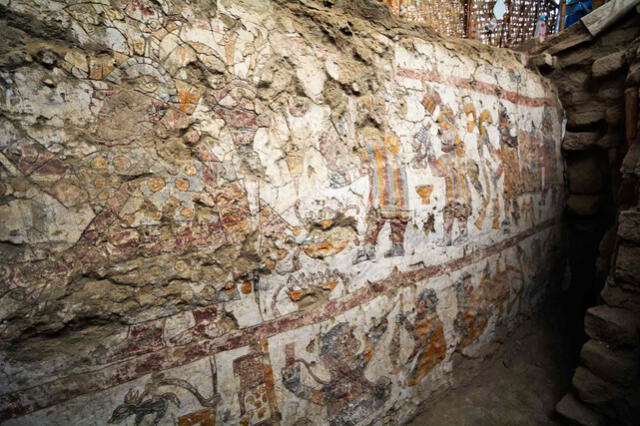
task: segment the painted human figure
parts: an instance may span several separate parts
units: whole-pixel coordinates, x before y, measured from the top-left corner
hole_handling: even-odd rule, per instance
[[[233,80],[222,87],[215,93],[214,106],[213,110],[215,114],[225,121],[230,131],[237,150],[242,154],[251,156],[251,161],[259,161],[252,158],[257,156],[253,150],[253,141],[259,128],[267,125],[265,118],[257,113],[255,104],[256,100],[256,89],[248,83],[242,80]]]
[[[472,132],[476,126],[478,130],[477,145],[477,150],[480,160],[479,171],[482,177],[481,195],[482,203],[478,216],[474,224],[478,229],[482,229],[487,214],[489,210],[489,205],[492,204],[492,228],[496,230],[499,226],[500,216],[500,206],[498,196],[498,181],[502,174],[503,170],[498,151],[490,141],[487,125],[494,124],[490,113],[487,109],[482,110],[478,116],[475,108],[471,103],[464,106],[464,111],[468,118],[467,127],[467,132]],[[498,164],[497,168],[489,167],[488,163],[491,159]],[[480,186],[480,180],[478,176],[478,183],[473,186]]]
[[[420,382],[426,375],[430,371],[438,364],[444,360],[446,353],[446,343],[444,333],[443,324],[437,313],[438,297],[433,289],[425,289],[418,297],[415,313],[415,319],[412,321],[408,319],[406,314],[402,313],[397,317],[398,324],[403,326],[414,339],[414,349],[407,359],[410,361],[415,359],[415,363],[408,375],[408,386],[414,386]]]
[[[509,297],[511,293],[511,283],[518,279],[509,274],[518,273],[517,269],[507,265],[502,268],[499,258],[496,262],[495,271],[493,271],[489,263],[486,264],[478,284],[474,288],[472,275],[463,276],[455,285],[459,311],[454,322],[454,327],[461,337],[459,344],[461,349],[474,343],[484,332],[489,322],[490,317],[495,314],[502,316],[503,311],[507,308]]]
[[[464,145],[455,128],[455,117],[452,110],[445,107],[440,112],[437,120],[438,132],[441,142],[442,155],[437,158],[431,145],[428,132],[424,130],[416,135],[427,148],[427,155],[428,163],[435,175],[444,178],[445,182],[446,198],[444,209],[444,221],[445,245],[451,245],[454,225],[457,224],[459,235],[455,241],[464,241],[467,237],[467,221],[472,212],[471,197],[469,190],[468,172],[470,167],[469,163],[465,158],[465,152]]]
[[[368,166],[370,183],[370,208],[367,219],[368,225],[363,247],[359,249],[356,258],[353,263],[356,264],[373,258],[379,234],[387,221],[390,225],[391,229],[390,239],[393,246],[383,255],[387,257],[404,256],[404,236],[409,217],[407,181],[406,171],[399,157],[400,151],[400,139],[394,135],[382,135],[377,129],[367,128],[363,131],[365,147],[362,154],[364,163]]]
[[[500,135],[500,146],[499,155],[503,165],[504,173],[503,189],[505,220],[508,224],[510,217],[518,224],[520,215],[518,201],[519,196],[523,193],[523,182],[520,164],[518,146],[518,137],[512,133],[513,126],[504,106],[500,105],[498,127]]]
[[[556,142],[554,138],[553,114],[550,106],[546,105],[543,109],[542,130],[542,165],[543,169],[542,176],[542,181],[543,203],[546,203],[547,194],[551,189],[552,195],[552,204],[557,201],[559,194],[558,188],[562,186],[562,176],[557,162],[558,156],[556,152]]]
[[[319,352],[320,360],[331,376],[327,382],[314,375],[307,361],[295,358],[292,345],[288,345],[285,351],[286,365],[282,370],[283,385],[291,392],[298,397],[326,407],[330,425],[354,425],[361,422],[384,404],[390,396],[391,384],[387,377],[382,377],[375,383],[368,380],[365,376],[365,371],[372,357],[373,352],[387,328],[386,319],[369,332],[365,348],[361,351],[361,343],[354,334],[354,327],[347,323],[340,323],[331,328],[327,333],[321,336]],[[300,363],[306,366],[312,378],[322,386],[318,389],[302,383],[300,376]]]
[[[543,158],[543,146],[541,132],[533,122],[531,131],[518,130],[518,134],[520,151],[521,170],[523,185],[523,194],[521,198],[520,207],[521,216],[525,224],[533,225],[536,221],[534,195],[542,191],[543,177],[543,170],[541,162]]]

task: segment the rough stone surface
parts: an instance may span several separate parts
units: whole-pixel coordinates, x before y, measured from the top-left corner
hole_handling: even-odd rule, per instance
[[[604,149],[608,149],[616,147],[620,145],[624,140],[624,136],[619,133],[608,133],[600,138],[598,138],[595,144],[597,146]]]
[[[598,376],[606,380],[616,383],[627,385],[634,382],[637,378],[639,366],[637,361],[639,354],[637,350],[629,349],[612,349],[605,343],[592,339],[583,345],[580,354],[582,364]]]
[[[640,343],[638,339],[639,335],[640,321],[635,313],[622,309],[612,307],[605,305],[600,305],[588,309],[585,316],[585,331],[591,338],[605,342],[613,346],[636,346]]]
[[[640,85],[640,62],[635,62],[629,66],[629,71],[625,80],[625,86],[630,87],[634,87]]]
[[[583,403],[596,404],[598,413],[606,415],[605,424],[636,424],[640,414],[639,381],[623,387],[615,386],[602,378],[620,381],[630,372],[637,371],[640,361],[636,353],[634,362],[622,352],[637,345],[637,323],[632,320],[640,315],[640,254],[634,214],[619,214],[617,223],[612,223],[610,213],[625,209],[638,210],[638,177],[640,173],[640,144],[635,143],[635,113],[629,98],[640,83],[640,37],[640,14],[630,12],[625,14],[609,14],[606,19],[616,18],[609,27],[595,36],[587,36],[581,25],[574,25],[551,39],[547,45],[536,49],[535,54],[551,53],[557,56],[560,66],[549,75],[557,83],[562,103],[567,107],[569,131],[590,132],[588,138],[579,138],[569,132],[562,146],[569,164],[569,186],[572,191],[582,189],[575,184],[587,182],[584,172],[580,179],[576,170],[571,171],[571,162],[590,154],[597,157],[603,176],[603,197],[598,200],[593,196],[572,194],[568,200],[568,212],[579,211],[584,215],[568,217],[569,227],[575,231],[569,235],[569,245],[580,249],[570,251],[569,261],[588,272],[572,271],[571,288],[583,288],[582,300],[596,299],[593,290],[605,284],[600,296],[605,305],[590,309],[585,318],[585,329],[592,338],[610,344],[609,349],[591,340],[583,349],[583,362],[604,378],[599,377],[583,367],[577,369],[573,382]],[[605,15],[617,6],[615,2],[609,2],[598,9]],[[630,122],[625,133],[625,118]],[[596,264],[595,275],[592,271],[592,262]]]
[[[384,6],[372,1],[119,1],[79,2],[13,0],[0,10],[0,33],[9,43],[0,43],[0,262],[0,417],[9,425],[159,424],[164,425],[350,424],[397,423],[409,417],[429,392],[449,387],[455,356],[480,357],[506,330],[535,308],[546,294],[562,255],[563,168],[560,147],[563,115],[552,83],[527,67],[524,55],[457,40],[445,41],[424,28],[396,21]]]
[[[556,411],[562,416],[568,420],[584,426],[604,426],[606,423],[603,417],[583,404],[576,396],[571,393],[566,394],[556,406]]]
[[[636,143],[630,147],[622,163],[620,170],[623,175],[635,175],[635,177],[640,177],[640,144]]]
[[[619,104],[614,106],[608,107],[605,111],[605,120],[609,127],[615,127],[623,125],[625,121],[625,111],[623,105]]]
[[[543,54],[537,55],[530,57],[528,62],[528,66],[534,68],[539,68],[542,70],[547,70],[552,69],[556,66],[557,62],[557,58],[551,55],[545,53]]]
[[[567,201],[567,211],[570,213],[581,216],[587,216],[594,215],[599,212],[601,204],[601,197],[597,195],[571,194]]]
[[[614,400],[622,394],[621,388],[601,378],[594,374],[586,368],[578,366],[571,382],[578,392],[580,397],[584,402],[592,404],[602,404]]]
[[[640,244],[640,211],[634,210],[626,210],[621,212],[619,216],[618,235],[623,239],[628,241],[632,243]]]
[[[629,245],[624,243],[619,246],[616,259],[615,278],[617,283],[622,285],[623,284],[633,288],[640,289],[640,247]]]
[[[603,84],[599,86],[598,93],[597,95],[600,100],[605,101],[622,101],[624,98],[624,87],[620,85],[620,81],[615,79],[611,79],[613,80],[603,82]]]
[[[593,63],[592,68],[592,72],[595,77],[601,77],[609,74],[620,69],[624,64],[624,55],[626,51],[622,50],[597,59]]]
[[[592,64],[596,56],[596,52],[591,49],[575,49],[577,50],[565,52],[563,55],[559,56],[559,60],[558,60],[560,67],[565,68],[570,68],[580,66],[588,65]]]
[[[567,170],[569,185],[569,189],[571,193],[582,194],[592,194],[600,192],[603,188],[602,175],[598,160],[593,154],[589,156],[582,156],[568,162],[567,166]]]
[[[607,305],[624,309],[631,311],[637,316],[640,311],[640,293],[629,291],[622,287],[616,284],[610,279],[608,279],[607,283],[601,293],[603,299]]]
[[[598,138],[598,134],[593,132],[567,132],[562,143],[562,149],[566,151],[573,151],[584,150],[590,148],[595,145]]]
[[[574,106],[570,109],[567,110],[567,127],[571,130],[592,126],[605,119],[605,109],[602,105],[595,103],[591,103],[589,104],[585,104],[578,107]]]

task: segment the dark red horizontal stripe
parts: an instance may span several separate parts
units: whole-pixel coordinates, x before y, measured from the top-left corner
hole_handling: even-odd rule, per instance
[[[415,70],[407,68],[398,68],[396,75],[398,76],[423,81],[444,84],[461,89],[469,90],[488,95],[494,96],[508,101],[514,104],[535,107],[554,104],[550,98],[536,97],[531,97],[523,95],[517,92],[504,90],[500,86],[493,84],[461,77],[449,76],[443,76],[433,71],[421,70]]]
[[[64,402],[80,396],[104,390],[139,378],[153,372],[185,365],[207,356],[253,344],[280,333],[327,320],[372,300],[388,291],[397,289],[400,282],[404,286],[409,286],[426,279],[454,272],[515,246],[522,241],[554,225],[556,220],[550,219],[494,245],[478,249],[467,255],[439,265],[429,266],[406,272],[393,272],[390,277],[372,284],[338,300],[331,300],[314,311],[300,311],[241,330],[235,331],[211,340],[200,341],[181,346],[165,348],[111,365],[97,371],[69,376],[24,390],[13,392],[0,396],[0,420],[17,417]]]

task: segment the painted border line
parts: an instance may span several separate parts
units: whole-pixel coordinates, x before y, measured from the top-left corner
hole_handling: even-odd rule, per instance
[[[454,272],[515,246],[526,239],[558,224],[560,217],[543,222],[491,246],[478,249],[467,255],[442,264],[425,267],[417,270],[398,273],[360,289],[339,300],[331,300],[315,311],[299,311],[209,340],[196,342],[181,346],[166,348],[115,364],[96,371],[69,376],[24,390],[9,393],[0,396],[0,421],[25,415],[52,406],[63,403],[80,396],[106,390],[110,388],[158,371],[182,366],[208,356],[260,342],[278,334],[327,320],[370,301],[390,290],[398,289],[397,281],[404,283],[400,287],[407,287],[423,280]]]
[[[539,107],[547,105],[553,105],[551,98],[525,96],[517,92],[504,90],[497,85],[461,77],[449,76],[444,77],[436,72],[424,70],[417,70],[401,67],[396,71],[396,76],[410,79],[436,83],[446,84],[461,89],[465,89],[488,95],[495,96],[517,105],[523,105],[531,107]]]

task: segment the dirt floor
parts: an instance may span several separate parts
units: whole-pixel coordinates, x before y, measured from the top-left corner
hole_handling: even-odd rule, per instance
[[[498,352],[484,364],[479,375],[466,384],[450,391],[425,405],[421,413],[408,425],[443,426],[556,425],[564,424],[554,411],[554,406],[571,387],[570,382],[576,363],[581,336],[574,335],[575,325],[568,324],[560,306],[547,306],[517,329]]]

